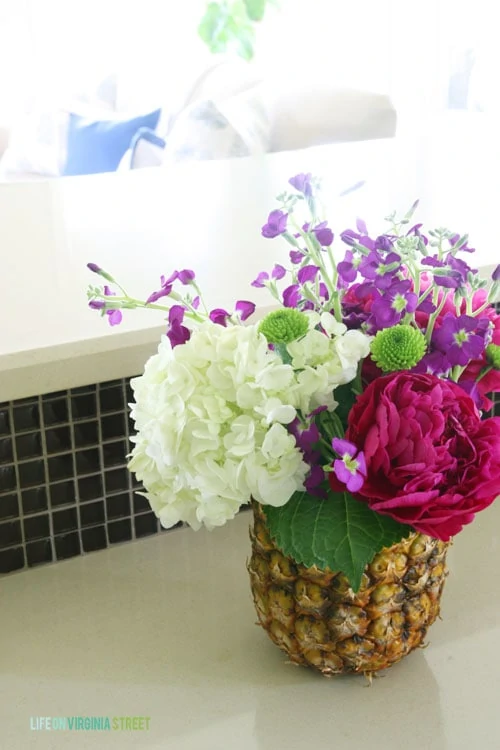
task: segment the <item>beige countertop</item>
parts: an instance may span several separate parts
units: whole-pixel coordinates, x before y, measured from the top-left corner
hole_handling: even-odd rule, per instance
[[[500,606],[497,595],[500,558],[500,504],[484,512],[458,537],[449,555],[450,574],[443,595],[442,618],[430,629],[428,647],[410,655],[367,688],[363,677],[325,679],[312,671],[286,664],[286,658],[255,624],[245,563],[249,550],[247,531],[250,516],[245,513],[222,529],[213,532],[178,530],[54,565],[15,574],[0,580],[0,744],[2,750],[135,748],[171,750],[305,750],[312,748],[408,750],[459,750],[472,747],[493,750],[500,748],[499,675]],[[150,717],[149,728],[142,731],[55,731],[29,729],[31,717]]]

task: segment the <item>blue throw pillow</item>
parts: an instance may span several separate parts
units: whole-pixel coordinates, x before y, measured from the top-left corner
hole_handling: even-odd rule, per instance
[[[91,121],[77,114],[70,114],[68,126],[66,162],[62,172],[63,176],[91,174],[116,171],[122,158],[126,152],[139,129],[145,127],[154,130],[158,123],[161,113],[160,109],[151,113],[128,120],[117,120]]]

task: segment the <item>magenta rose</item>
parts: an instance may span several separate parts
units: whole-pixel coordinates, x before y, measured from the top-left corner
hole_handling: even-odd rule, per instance
[[[474,514],[490,505],[500,493],[500,418],[494,417],[482,421],[472,399],[459,385],[432,375],[399,372],[375,379],[358,398],[349,415],[346,438],[364,452],[367,469],[366,481],[355,497],[367,502],[372,509],[413,527],[422,533],[447,541],[474,519]]]

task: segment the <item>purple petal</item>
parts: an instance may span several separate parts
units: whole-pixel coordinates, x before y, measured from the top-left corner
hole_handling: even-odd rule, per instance
[[[296,308],[300,301],[299,285],[291,285],[284,290],[282,295],[283,301],[283,306],[291,308]]]
[[[284,267],[279,264],[275,264],[275,265],[272,272],[272,278],[278,280],[282,278],[286,275],[286,271]]]
[[[331,229],[327,227],[323,228],[317,228],[313,231],[319,243],[323,247],[328,247],[333,243],[334,235]]]
[[[305,488],[310,492],[315,489],[324,481],[325,477],[324,471],[321,466],[315,465],[311,467],[310,475],[306,479],[304,483]]]
[[[326,286],[327,285],[322,282],[320,282],[319,287],[319,297],[325,299],[323,300],[328,300],[329,298],[328,290]]]
[[[363,451],[361,451],[357,454],[356,459],[358,462],[358,472],[365,476],[367,475],[367,469],[365,456]]]
[[[104,308],[105,306],[105,302],[101,300],[93,300],[89,301],[88,306],[92,309],[99,310]]]
[[[345,465],[343,461],[339,459],[336,459],[333,465],[334,471],[337,477],[342,483],[347,484],[353,475],[349,469]]]
[[[267,223],[262,227],[261,234],[266,238],[273,238],[281,234],[286,231],[288,214],[287,214],[280,210],[274,210],[269,214]]]
[[[170,325],[179,324],[183,322],[185,312],[185,308],[181,305],[174,305],[169,309],[168,320]]]
[[[362,235],[368,235],[368,232],[367,227],[365,223],[361,218],[357,218],[356,221],[356,225],[358,232]]]
[[[258,274],[258,275],[255,280],[250,285],[256,288],[261,288],[265,287],[265,282],[269,280],[269,275],[267,272],[263,271]]]
[[[303,259],[304,255],[300,250],[291,250],[289,254],[290,260],[294,265],[301,263]]]
[[[326,405],[322,405],[313,410],[308,416],[309,418],[314,416],[328,409]]]
[[[311,183],[312,173],[300,173],[295,176],[289,179],[289,184],[293,187],[299,192],[303,194],[307,197],[310,197],[312,194],[312,188]]]
[[[178,278],[181,282],[183,285],[187,285],[191,283],[194,279],[195,275],[194,271],[188,269],[184,269],[178,273]]]
[[[102,270],[97,264],[93,263],[87,263],[87,268],[94,273],[99,274],[100,274]]]
[[[193,299],[192,304],[192,306],[195,310],[199,308],[200,302],[200,298],[201,297],[197,296]]]
[[[320,269],[316,266],[312,265],[307,265],[300,269],[298,273],[298,281],[302,284],[314,281]]]
[[[107,311],[108,320],[110,325],[113,326],[120,324],[122,320],[122,314],[121,310],[117,309],[113,310],[111,310]]]
[[[364,483],[364,478],[360,473],[350,474],[350,477],[346,483],[347,489],[351,492],[356,492],[360,490]]]
[[[339,438],[332,438],[332,447],[334,451],[338,454],[342,456],[346,454],[353,458],[356,454],[358,449],[354,444],[346,440]]]
[[[167,286],[153,293],[146,299],[146,304],[150,304],[155,302],[161,298],[169,295],[172,290],[172,286]]]
[[[235,309],[240,315],[241,321],[244,321],[250,317],[254,313],[256,306],[253,302],[244,300],[240,300],[236,302]]]
[[[348,229],[341,233],[341,239],[346,245],[352,246],[356,244],[360,238],[360,235],[356,233],[352,230]]]
[[[183,344],[190,339],[191,333],[188,328],[175,321],[171,327],[167,332],[167,336],[170,341],[171,347],[174,348],[179,345]]]
[[[162,274],[161,279],[161,283],[162,287],[165,287],[170,285],[177,279],[179,275],[178,271],[174,270],[172,273],[168,278],[165,278]]]
[[[216,308],[209,313],[209,317],[212,322],[219,325],[226,327],[226,323],[230,315],[226,310],[220,308]]]
[[[500,266],[499,264],[493,272],[492,277],[491,277],[493,281],[500,281]]]

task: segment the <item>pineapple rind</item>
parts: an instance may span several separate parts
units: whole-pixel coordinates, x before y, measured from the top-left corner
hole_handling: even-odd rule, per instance
[[[389,548],[381,550],[366,567],[359,590],[355,595],[343,573],[298,564],[280,552],[268,534],[262,509],[254,502],[254,526],[250,531],[252,554],[248,564],[252,593],[259,622],[276,645],[282,649],[293,663],[311,667],[327,675],[350,673],[372,674],[391,666],[423,643],[427,630],[439,615],[441,594],[448,571],[445,562],[448,543],[415,533]]]

